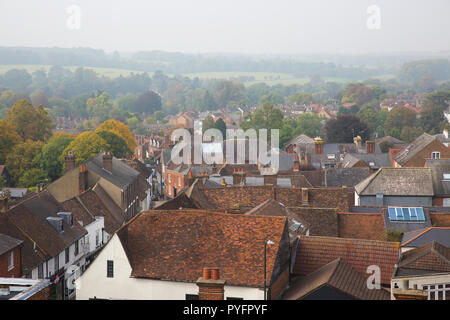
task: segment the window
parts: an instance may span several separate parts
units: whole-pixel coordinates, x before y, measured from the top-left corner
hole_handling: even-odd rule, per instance
[[[444,198],[443,201],[443,206],[446,207],[450,207],[450,198]]]
[[[114,276],[114,262],[111,260],[107,260],[107,277],[109,278],[113,278]]]
[[[237,297],[227,297],[226,300],[243,300],[243,298]]]
[[[171,182],[171,174],[168,174],[168,180],[170,184]]]
[[[191,294],[187,294],[185,296],[187,301],[188,300],[199,300],[199,296],[197,295]]]
[[[65,264],[67,264],[69,262],[70,258],[70,253],[69,248],[66,248],[65,251]]]
[[[432,159],[440,159],[440,152],[432,152],[431,157],[432,155]]]
[[[54,259],[54,266],[55,274],[59,269],[59,253]]]
[[[77,240],[75,243],[75,251],[74,255],[77,256],[79,253],[79,243]]]
[[[389,207],[388,210],[389,215],[389,219],[392,221],[425,221],[425,218],[423,208],[417,207],[419,208],[409,207]]]
[[[178,183],[181,188],[181,177],[178,178]]]
[[[443,176],[443,180],[446,181],[450,181],[450,174],[448,173],[444,173]]]
[[[43,264],[40,264],[38,267],[38,279],[43,279]]]
[[[327,154],[327,158],[331,160],[331,159],[335,159],[335,154]]]
[[[15,252],[11,251],[8,257],[8,271],[12,270],[14,267],[14,253]]]
[[[100,230],[97,230],[96,235],[96,241],[95,239],[96,243],[96,247],[97,247],[101,244],[99,243],[100,241]]]

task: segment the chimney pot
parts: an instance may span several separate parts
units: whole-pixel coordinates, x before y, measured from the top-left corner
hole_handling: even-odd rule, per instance
[[[211,279],[211,269],[209,268],[203,268],[203,278],[204,280],[208,280]]]
[[[220,273],[219,268],[212,268],[211,271],[211,279],[214,280],[219,280],[220,277]]]
[[[109,172],[112,172],[113,163],[112,162],[113,158],[110,152],[103,154],[103,168]]]

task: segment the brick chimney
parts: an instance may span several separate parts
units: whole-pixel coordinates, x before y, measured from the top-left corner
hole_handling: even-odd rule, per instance
[[[199,300],[224,300],[224,288],[226,280],[220,278],[220,272],[218,268],[203,268],[203,276],[198,279],[196,283],[199,288]]]
[[[87,169],[85,165],[81,165],[79,168],[79,192],[80,194],[86,191],[88,187],[88,174]]]
[[[299,171],[300,169],[300,164],[299,159],[297,153],[294,158],[293,169],[293,171]]]
[[[304,206],[308,206],[309,204],[309,193],[308,188],[304,188],[300,189],[302,190],[302,205]]]
[[[0,213],[6,213],[8,209],[8,195],[4,193],[1,193],[0,196]]]
[[[369,154],[375,153],[375,141],[366,141],[366,152]]]
[[[112,172],[113,163],[112,162],[113,158],[110,152],[103,154],[103,168],[109,172]]]
[[[277,186],[277,174],[273,172],[272,168],[263,168],[263,171],[264,185],[272,185]]]
[[[238,185],[245,184],[246,174],[244,168],[233,169],[233,176],[232,174],[233,180],[233,185]]]
[[[323,145],[324,141],[319,137],[316,137],[314,140],[315,148],[315,154],[323,154]]]
[[[64,156],[65,162],[65,172],[67,172],[75,168],[75,157],[72,151],[71,151],[68,153],[69,154]]]

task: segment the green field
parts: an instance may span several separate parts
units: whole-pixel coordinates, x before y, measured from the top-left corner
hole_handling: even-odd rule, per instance
[[[90,69],[98,73],[99,75],[108,77],[113,78],[119,77],[120,75],[124,76],[128,76],[132,73],[142,73],[142,71],[131,70],[123,69],[107,68],[93,67],[82,67],[85,69]],[[38,70],[45,70],[46,72],[52,67],[49,65],[28,65],[25,64],[21,65],[0,65],[0,74],[3,74],[12,69],[22,69],[26,70],[30,74]],[[78,66],[63,66],[73,72],[78,68]],[[153,73],[149,73],[150,77]]]
[[[201,79],[221,79],[232,80],[241,77],[254,77],[254,80],[250,81],[242,81],[247,86],[258,83],[265,83],[270,86],[281,84],[281,85],[304,84],[311,80],[307,77],[301,78],[295,78],[292,74],[284,73],[256,72],[204,72],[200,73],[188,73],[182,75],[192,79],[197,77]],[[123,69],[92,67],[83,67],[86,69],[90,69],[98,73],[99,75],[114,78],[121,76],[127,76],[133,73],[142,73],[142,71]],[[47,71],[52,67],[49,65],[29,65],[24,64],[20,65],[0,65],[0,75],[5,73],[9,70],[14,69],[24,69],[31,74],[37,70],[43,70]],[[323,80],[329,82],[333,82],[346,83],[351,81],[347,79],[328,77],[324,77]],[[382,76],[373,77],[382,80],[386,80],[394,77],[394,75],[380,75]],[[67,68],[73,71],[80,67],[74,66],[68,66]],[[147,72],[150,76],[154,73],[151,72]],[[172,76],[169,73],[168,76]]]

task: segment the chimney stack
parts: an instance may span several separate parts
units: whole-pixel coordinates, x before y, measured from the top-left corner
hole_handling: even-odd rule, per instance
[[[324,141],[319,137],[316,137],[314,140],[315,148],[315,154],[323,154],[323,145]]]
[[[6,213],[8,209],[8,194],[7,194],[4,192],[0,194],[0,213]]]
[[[241,185],[245,184],[245,179],[246,175],[244,170],[243,168],[233,169],[233,185]]]
[[[79,169],[79,192],[80,194],[86,191],[88,187],[88,174],[87,169],[85,165],[81,165]]]
[[[224,288],[226,280],[220,278],[220,272],[218,268],[203,268],[203,277],[200,277],[196,282],[199,288],[199,300],[224,300]]]
[[[277,186],[277,175],[270,167],[268,168],[263,168],[263,171],[264,185],[270,185]]]
[[[308,206],[309,204],[309,193],[308,188],[303,188],[301,189],[302,191],[302,206]]]
[[[369,154],[375,153],[375,141],[366,141],[366,152]]]
[[[293,169],[294,172],[298,172],[300,169],[300,164],[299,159],[297,153],[294,158]]]
[[[112,164],[112,162],[113,158],[110,152],[103,154],[103,168],[109,172],[112,173],[113,162]]]
[[[64,156],[65,162],[65,172],[67,172],[75,168],[75,156],[72,151],[69,151],[68,155],[66,155]]]

